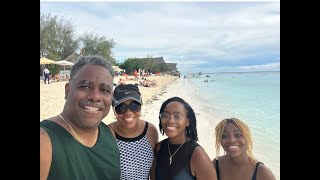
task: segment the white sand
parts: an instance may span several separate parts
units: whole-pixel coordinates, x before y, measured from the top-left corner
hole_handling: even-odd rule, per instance
[[[174,96],[178,96],[182,98],[190,104],[196,113],[197,117],[198,142],[205,150],[208,154],[211,159],[215,158],[214,141],[214,129],[215,125],[214,121],[210,121],[208,116],[207,118],[205,114],[197,114],[200,111],[196,108],[200,108],[195,99],[195,96],[190,96],[190,92],[188,94],[187,91],[196,91],[194,89],[185,87],[183,83],[176,83],[179,81],[184,81],[175,76],[152,76],[147,79],[156,80],[158,86],[154,87],[145,87],[139,86],[140,91],[142,95],[143,103],[142,109],[141,118],[153,124],[157,127],[159,127],[159,121],[158,116],[160,108],[163,102],[169,98]],[[43,81],[40,81],[40,122],[44,119],[52,117],[57,115],[62,112],[65,100],[64,99],[64,87],[67,81],[61,82],[51,82],[51,84],[44,84]],[[107,124],[113,121],[116,121],[112,110],[111,108],[109,115],[102,120]],[[166,138],[166,136],[159,133],[159,140],[162,140]],[[126,83],[139,83],[139,81],[126,81]],[[120,79],[117,76],[114,81],[116,83]]]
[[[197,95],[198,93],[196,88],[192,87],[192,84],[187,82],[189,80],[183,78],[179,79],[178,77],[170,76],[155,76],[148,78],[152,80],[155,79],[158,85],[157,87],[144,87],[138,86],[142,94],[143,102],[141,118],[153,124],[158,128],[159,124],[158,114],[161,106],[164,101],[171,97],[176,96],[183,98],[187,102],[189,103],[196,113],[198,136],[199,140],[198,143],[202,146],[212,160],[216,156],[214,144],[215,144],[214,133],[214,129],[217,123],[224,118],[212,114],[209,110],[207,104],[199,104]],[[54,116],[62,112],[63,106],[65,101],[64,98],[64,86],[66,82],[53,82],[49,85],[40,81],[40,120]],[[115,120],[112,109],[109,114],[103,121],[108,124]],[[273,169],[277,179],[280,179],[280,172]],[[159,129],[159,141],[165,139],[167,136],[160,134]],[[126,83],[138,83],[138,81],[129,81]],[[117,82],[119,78],[115,78],[115,82]]]
[[[64,88],[67,81],[57,82],[53,81],[49,82],[52,84],[46,84],[40,79],[40,122],[44,119],[52,117],[57,115],[61,113],[65,102],[64,97],[65,93]],[[178,77],[174,76],[150,76],[147,80],[155,80],[158,86],[152,87],[147,87],[139,86],[140,91],[142,95],[142,99],[144,104],[153,100],[154,96],[158,93],[162,91],[162,90],[166,85],[171,83],[175,81]],[[102,119],[105,123],[109,123],[114,120],[112,117],[113,114],[112,109],[106,118]],[[135,81],[126,81],[127,84],[132,84],[139,83],[139,81]],[[115,77],[114,83],[117,83],[120,77]]]

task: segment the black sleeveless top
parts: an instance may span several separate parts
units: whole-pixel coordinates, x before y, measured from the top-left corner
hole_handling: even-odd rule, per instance
[[[195,178],[192,174],[190,170],[190,160],[192,156],[192,154],[194,150],[199,144],[194,141],[189,141],[182,145],[180,149],[176,152],[176,151],[179,147],[182,144],[174,145],[176,144],[171,144],[168,142],[168,138],[161,142],[161,146],[159,152],[157,156],[156,173],[156,180],[194,180]],[[172,162],[170,166],[169,162],[169,158],[168,143],[170,144],[170,150],[172,155],[175,151],[176,153],[172,158]]]
[[[257,162],[256,165],[253,176],[252,175],[252,180],[256,180],[256,177],[257,173],[260,163],[263,164],[262,162]],[[217,179],[220,180],[221,180],[220,175],[219,164],[217,159],[215,159],[216,163],[216,167]]]

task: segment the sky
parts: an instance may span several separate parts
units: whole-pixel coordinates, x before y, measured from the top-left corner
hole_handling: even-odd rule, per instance
[[[96,33],[109,39],[113,39],[115,46],[112,50],[113,56],[117,62],[122,63],[126,58],[162,57],[168,63],[177,63],[177,68],[181,73],[188,72],[201,72],[205,73],[226,72],[269,71],[280,71],[280,1],[196,1],[99,1],[50,1],[40,0],[40,13],[56,15],[72,22],[75,28],[77,36],[87,33]]]

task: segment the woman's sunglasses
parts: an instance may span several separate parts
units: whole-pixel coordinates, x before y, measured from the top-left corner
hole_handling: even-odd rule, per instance
[[[135,113],[140,111],[141,109],[141,104],[137,103],[139,102],[133,101],[131,103],[127,105],[128,104],[122,103],[115,107],[115,112],[118,114],[122,114],[126,113],[126,112],[128,109],[129,108],[131,112]]]

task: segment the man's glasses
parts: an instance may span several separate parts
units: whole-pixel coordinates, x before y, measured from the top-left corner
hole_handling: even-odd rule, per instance
[[[135,113],[140,111],[141,109],[141,104],[137,103],[139,102],[133,101],[131,103],[127,105],[128,104],[122,103],[115,107],[115,112],[118,114],[122,114],[126,113],[126,112],[128,109],[129,108],[131,112]]]
[[[179,121],[183,119],[183,115],[180,113],[176,113],[172,115],[168,114],[170,113],[164,112],[161,114],[160,115],[160,119],[163,121],[167,121],[172,117],[175,121]]]

